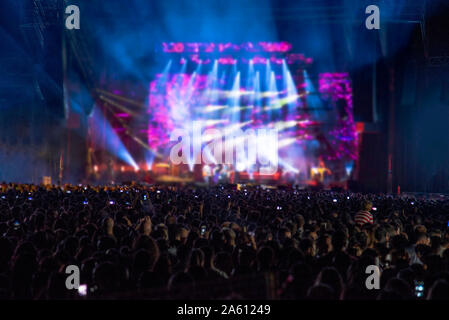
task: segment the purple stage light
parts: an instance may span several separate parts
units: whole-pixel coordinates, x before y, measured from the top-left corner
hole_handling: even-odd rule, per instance
[[[131,116],[127,113],[116,113],[115,116],[121,118],[127,118]]]
[[[181,53],[185,52],[198,53],[205,52],[209,53],[216,52],[220,53],[231,52],[267,52],[271,53],[275,52],[280,53],[287,53],[292,49],[292,45],[287,42],[249,42],[238,44],[227,42],[229,43],[220,43],[216,44],[212,43],[185,42],[173,42],[169,43],[165,42],[161,44],[163,52],[170,53]]]
[[[327,159],[332,160],[346,158],[353,160],[357,160],[358,156],[357,147],[357,132],[353,116],[352,91],[352,86],[347,73],[322,73],[319,77],[319,91],[322,95],[323,99],[329,100],[336,105],[338,101],[344,101],[344,116],[339,119],[336,129],[330,131],[329,133],[334,139],[333,143],[337,145],[336,150],[333,155],[329,155]]]

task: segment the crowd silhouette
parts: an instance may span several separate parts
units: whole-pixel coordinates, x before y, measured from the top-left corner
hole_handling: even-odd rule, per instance
[[[227,185],[204,188],[189,186],[47,186],[2,184],[0,190],[0,299],[70,299],[116,297],[141,298],[144,291],[147,298],[219,299],[227,298],[248,299],[258,287],[243,279],[255,279],[271,275],[275,281],[273,297],[284,299],[315,299],[332,300],[449,299],[449,198],[425,199],[384,195],[307,191],[288,188],[278,189],[261,186]],[[82,290],[67,290],[65,267],[72,265],[80,267]],[[366,286],[366,267],[375,264],[380,270],[380,290],[369,290]],[[361,212],[372,214],[372,221],[354,218]]]

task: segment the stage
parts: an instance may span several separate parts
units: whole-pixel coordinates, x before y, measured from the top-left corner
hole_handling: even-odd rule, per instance
[[[314,185],[344,184],[350,178],[358,158],[358,140],[357,127],[353,116],[351,79],[346,72],[326,72],[314,73],[313,65],[320,62],[295,51],[291,42],[254,42],[236,43],[164,42],[157,45],[156,50],[160,71],[152,74],[148,84],[118,78],[114,75],[106,73],[102,88],[97,88],[98,96],[88,123],[88,180],[108,183],[133,180],[158,181],[162,176],[201,182],[248,182],[281,184]]]

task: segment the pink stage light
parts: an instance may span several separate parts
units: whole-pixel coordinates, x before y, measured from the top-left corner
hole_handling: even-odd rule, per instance
[[[116,113],[115,116],[121,118],[128,118],[130,115],[127,113]]]
[[[271,62],[277,64],[281,64],[283,63],[283,59],[281,58],[277,58],[273,56],[270,58],[270,60]]]
[[[285,42],[247,42],[239,44],[229,42],[225,43],[217,43],[219,44],[211,43],[189,42],[174,42],[168,43],[166,42],[162,43],[162,51],[168,53],[181,53],[186,52],[197,53],[206,52],[210,53],[218,51],[219,53],[230,52],[239,52],[243,51],[250,52],[269,52],[288,53],[292,48],[291,43]]]
[[[289,42],[247,42],[240,44],[230,43],[211,43],[189,42],[174,42],[162,44],[162,51],[166,53],[176,54],[187,53],[192,53],[187,57],[182,57],[179,61],[181,65],[186,64],[188,61],[193,63],[206,65],[211,63],[217,57],[210,54],[220,54],[217,60],[218,63],[224,65],[234,65],[238,63],[248,64],[250,60],[243,56],[236,56],[244,52],[248,52],[257,54],[252,59],[254,64],[260,64],[264,63],[268,60],[274,64],[281,65],[285,59],[287,64],[297,64],[309,65],[313,63],[313,59],[304,56],[304,54],[290,53],[292,46]]]
[[[225,44],[218,44],[218,48],[219,52],[222,52],[226,50],[226,49],[231,47],[231,43],[227,43]]]
[[[292,45],[286,42],[260,42],[259,45],[267,52],[287,52],[291,49]]]
[[[198,64],[210,64],[211,60],[209,59],[203,59],[205,60],[200,59],[198,54],[194,54],[190,56],[192,62],[194,62]]]
[[[179,53],[184,52],[184,44],[180,42],[176,43],[163,43],[163,48],[164,52],[173,53]]]
[[[215,44],[213,43],[208,43],[210,44],[205,44],[205,52],[213,52],[215,49]]]
[[[340,120],[338,127],[330,132],[328,133],[333,137],[337,147],[335,153],[327,158],[330,160],[341,159],[344,155],[355,161],[358,157],[357,150],[358,146],[357,141],[357,131],[353,116],[352,91],[352,87],[350,82],[348,73],[323,73],[319,75],[319,90],[323,98],[334,102],[335,103],[341,99],[345,99],[345,117]]]
[[[267,60],[266,58],[258,56],[256,56],[251,60],[253,60],[253,64],[266,64]]]
[[[237,60],[231,57],[222,57],[224,58],[219,58],[218,61],[219,64],[226,64],[224,65],[231,64],[236,64],[237,62]]]

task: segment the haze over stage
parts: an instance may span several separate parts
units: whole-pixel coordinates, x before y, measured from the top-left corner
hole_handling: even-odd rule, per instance
[[[120,158],[133,170],[138,168],[131,161],[138,163],[139,169],[151,170],[156,162],[170,163],[169,152],[178,141],[176,136],[174,142],[171,136],[178,129],[191,135],[195,124],[201,123],[200,131],[218,129],[227,134],[235,134],[250,129],[276,129],[278,134],[278,148],[271,150],[277,154],[266,154],[268,158],[279,157],[280,170],[294,175],[303,174],[303,179],[309,178],[310,169],[318,165],[319,159],[325,159],[333,170],[343,172],[339,180],[345,180],[350,173],[344,168],[351,168],[357,157],[356,129],[352,114],[352,91],[348,73],[320,73],[312,80],[307,71],[313,65],[313,59],[292,51],[292,45],[287,42],[248,42],[240,44],[229,43],[162,43],[158,49],[159,59],[167,61],[148,86],[148,98],[141,103],[127,95],[132,88],[143,84],[129,82],[125,84],[112,80],[99,90],[100,99],[94,110],[93,132],[95,150],[110,149],[99,136],[119,136],[121,141],[128,141],[126,148],[134,158]],[[258,169],[245,159],[237,159],[225,164],[234,165],[237,171],[251,174]],[[215,165],[224,163],[224,154],[228,151],[224,149],[216,158],[210,153],[207,160]],[[201,164],[205,161],[194,162],[198,156],[193,149],[187,160],[188,169],[192,171],[194,164]],[[199,152],[218,137],[205,135],[200,143]],[[227,148],[238,148],[242,143],[246,153],[248,147],[243,139],[237,138]],[[101,118],[103,113],[114,128],[112,132],[104,132],[105,127]],[[260,141],[261,151],[268,152],[265,144]],[[104,160],[97,158],[97,163],[91,163],[100,167]]]

